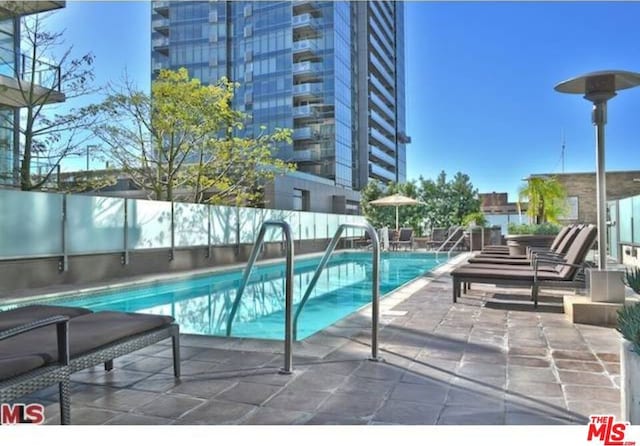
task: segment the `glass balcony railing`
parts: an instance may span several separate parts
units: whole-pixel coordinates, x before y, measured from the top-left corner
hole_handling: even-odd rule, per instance
[[[152,47],[164,47],[169,46],[169,38],[167,37],[157,37],[152,40]]]
[[[369,146],[369,150],[371,155],[376,158],[384,162],[385,162],[391,166],[395,166],[396,165],[396,161],[394,157],[390,155],[378,148],[374,146]]]
[[[375,111],[374,110],[370,110],[370,115],[376,124],[380,125],[383,129],[387,130],[387,132],[391,134],[395,134],[395,127],[389,123],[379,114]]]
[[[152,28],[154,29],[161,28],[165,28],[169,26],[169,19],[167,18],[157,18],[152,20]]]
[[[309,96],[311,95],[316,96],[321,94],[323,90],[322,83],[304,83],[300,84],[293,85],[293,96]]]
[[[306,105],[302,106],[299,106],[293,107],[293,117],[296,118],[314,117],[317,115],[315,107],[314,107],[310,105]]]
[[[373,103],[385,113],[389,116],[395,116],[394,112],[377,94],[372,91],[370,91],[370,98]]]
[[[369,162],[369,170],[370,174],[371,174],[389,181],[396,181],[396,174],[388,170],[377,164]]]
[[[371,126],[370,131],[370,133],[373,138],[380,144],[391,150],[395,150],[396,145],[395,144],[391,139],[384,135],[379,131]]]
[[[27,82],[52,90],[61,92],[61,71],[60,66],[51,64],[43,61],[31,58],[25,54],[21,54],[19,59],[20,67],[19,75],[21,80]],[[13,62],[0,63],[0,74],[4,75],[8,77],[17,78],[18,76],[17,68]]]
[[[389,91],[389,89],[384,86],[376,76],[370,76],[369,79],[370,81],[374,86],[389,102],[394,103],[395,103],[395,99]]]
[[[314,62],[299,62],[293,64],[293,74],[315,73],[323,69],[322,63]]]
[[[373,53],[369,53],[370,62],[370,66],[373,66],[378,73],[382,76],[389,85],[395,85],[394,79],[393,74],[392,76],[393,71],[389,71],[388,69],[379,58],[374,55]]]
[[[316,31],[320,29],[322,25],[319,19],[315,19],[310,13],[303,13],[305,14],[297,15],[293,16],[292,20],[292,24],[294,29],[311,28]]]
[[[305,39],[303,40],[296,41],[292,43],[292,50],[294,54],[299,53],[307,52],[316,53],[318,49],[317,44],[315,39]]]

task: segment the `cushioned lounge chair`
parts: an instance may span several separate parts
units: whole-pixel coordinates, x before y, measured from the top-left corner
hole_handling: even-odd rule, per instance
[[[508,256],[502,255],[480,254],[468,259],[469,264],[484,264],[486,263],[498,265],[531,265],[532,257],[534,253],[540,256],[555,258],[560,258],[566,254],[580,231],[585,227],[582,225],[578,225],[570,228],[561,239],[559,243],[554,243],[550,249],[529,249],[526,255],[520,255]]]
[[[579,232],[575,240],[571,245],[564,259],[540,258],[536,256],[532,265],[528,266],[506,265],[466,265],[456,268],[451,274],[453,281],[453,303],[457,302],[457,298],[461,296],[462,290],[472,283],[489,283],[499,285],[530,287],[535,308],[538,303],[538,292],[541,287],[558,288],[579,288],[584,287],[584,279],[581,273],[585,266],[585,260],[589,250],[595,241],[597,232],[596,227],[591,225]]]
[[[506,245],[488,245],[483,248],[480,254],[493,255],[491,256],[501,255],[510,256],[510,248]],[[563,239],[567,233],[573,225],[569,225],[562,227],[554,239],[552,243],[548,249],[556,249],[558,245]]]
[[[0,325],[10,332],[19,328],[17,324],[45,315],[66,313],[64,317],[68,321],[68,363],[60,373],[65,373],[67,377],[66,391],[68,394],[68,375],[92,366],[104,364],[106,370],[112,370],[114,359],[165,339],[171,336],[173,349],[173,370],[176,377],[180,375],[179,327],[171,316],[164,316],[108,311],[103,311],[94,313],[82,308],[47,306],[37,306],[22,307],[0,313]],[[0,361],[10,361],[16,371],[20,367],[49,367],[56,363],[59,353],[59,344],[55,327],[48,325],[33,327],[18,334],[0,340]],[[63,424],[69,422],[69,414],[61,411]],[[61,409],[63,403],[61,386]]]
[[[55,336],[50,340],[56,344],[56,350],[54,358],[50,358],[51,351],[43,352],[36,348],[29,352],[18,352],[8,355],[0,355],[0,403],[9,403],[31,393],[57,384],[59,388],[60,420],[61,424],[70,424],[70,399],[68,335],[68,326],[69,316],[51,316],[44,319],[18,324],[8,328],[0,329],[0,344],[14,339],[18,339],[26,334],[40,329],[55,330]]]
[[[396,249],[403,246],[409,249],[413,249],[413,228],[401,228],[397,239],[391,242],[392,246]]]

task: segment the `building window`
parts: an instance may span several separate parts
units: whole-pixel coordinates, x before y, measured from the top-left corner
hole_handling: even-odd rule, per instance
[[[304,211],[309,211],[309,191],[304,190],[295,188],[293,190],[293,210]]]
[[[250,4],[244,6],[244,17],[248,17],[252,15],[252,5]]]

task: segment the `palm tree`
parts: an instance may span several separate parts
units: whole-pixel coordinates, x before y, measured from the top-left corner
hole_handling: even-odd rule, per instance
[[[563,185],[555,178],[543,177],[531,177],[527,180],[527,184],[519,190],[519,202],[528,201],[527,213],[536,225],[547,222],[553,223],[557,223],[559,218],[565,213],[565,206],[566,192]]]

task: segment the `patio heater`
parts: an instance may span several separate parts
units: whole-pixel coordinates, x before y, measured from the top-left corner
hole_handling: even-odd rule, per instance
[[[605,132],[607,101],[615,96],[617,90],[627,89],[640,85],[640,73],[615,70],[588,73],[559,83],[553,89],[562,93],[583,94],[585,99],[593,102],[592,121],[596,129],[596,175],[597,197],[598,263],[599,270],[606,270],[606,192],[605,159]]]

